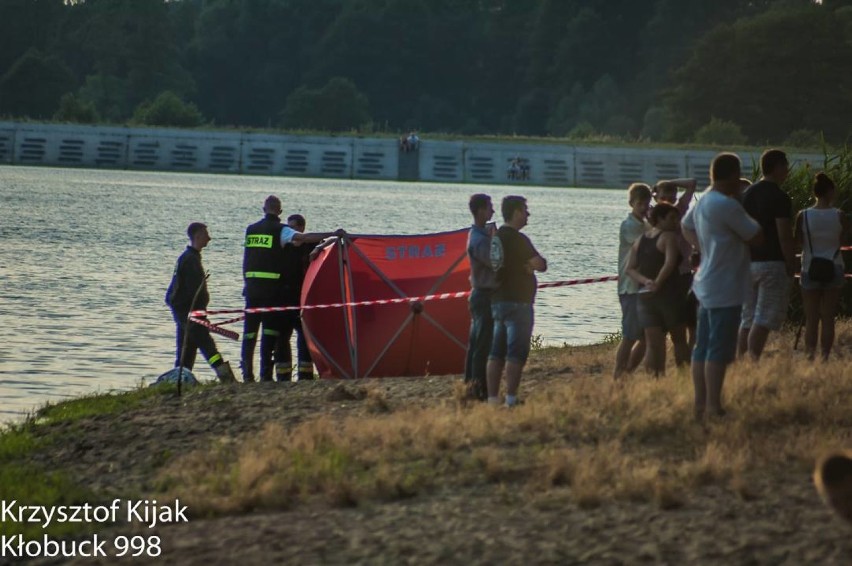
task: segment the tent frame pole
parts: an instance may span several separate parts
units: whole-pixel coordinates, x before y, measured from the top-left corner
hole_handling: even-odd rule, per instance
[[[337,241],[341,249],[341,253],[338,256],[340,281],[342,302],[346,303],[354,301],[354,291],[349,256],[350,240],[344,237]],[[358,369],[357,342],[357,321],[353,307],[347,306],[343,307],[344,319],[344,328],[350,356],[350,361],[352,369],[352,377],[356,379],[360,377]],[[347,281],[349,290],[351,295],[347,293]],[[352,331],[350,334],[350,322],[351,321]]]

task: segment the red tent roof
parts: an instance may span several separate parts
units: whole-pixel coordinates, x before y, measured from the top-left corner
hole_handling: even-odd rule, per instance
[[[322,377],[355,378],[454,374],[463,372],[470,320],[466,297],[387,305],[368,305],[302,310],[303,326],[314,361]],[[411,297],[469,290],[469,263],[466,257],[467,228],[458,231],[412,236],[358,236],[342,239],[324,249],[308,270],[302,293],[302,306]]]

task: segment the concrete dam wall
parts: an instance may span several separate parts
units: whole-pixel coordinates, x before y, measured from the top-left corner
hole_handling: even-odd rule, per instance
[[[306,136],[168,129],[0,122],[0,163],[5,164],[259,175],[494,184],[622,188],[635,181],[652,182],[661,178],[696,177],[702,185],[709,184],[709,164],[716,151],[578,146],[554,144],[467,142],[421,140],[416,151],[402,152],[396,139],[335,136]],[[791,155],[792,161],[806,161],[819,168],[824,160],[821,154]],[[749,174],[760,154],[740,153],[745,174]],[[510,178],[509,170],[516,159],[527,173],[523,178]]]

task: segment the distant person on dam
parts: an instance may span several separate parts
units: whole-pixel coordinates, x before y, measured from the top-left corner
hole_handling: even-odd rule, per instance
[[[284,312],[286,320],[280,339],[282,343],[275,348],[276,355],[280,354],[282,359],[275,359],[276,377],[277,381],[286,381],[290,380],[292,369],[291,337],[295,331],[296,337],[298,367],[297,372],[298,381],[312,380],[314,376],[313,369],[313,363],[302,328],[300,312],[296,310]],[[285,282],[283,293],[285,306],[301,306],[301,292],[306,272],[316,245],[309,243],[296,243],[285,247],[286,264],[283,271]],[[287,219],[287,225],[298,233],[304,233],[306,226],[306,219],[300,214],[292,214]]]
[[[619,233],[618,264],[618,282],[617,291],[622,314],[621,321],[621,329],[622,339],[617,350],[613,377],[617,379],[625,373],[633,372],[641,362],[645,353],[645,343],[644,334],[638,319],[637,305],[639,284],[626,274],[633,245],[644,233],[648,227],[646,217],[652,195],[651,187],[643,183],[632,183],[628,189],[628,204],[632,209],[620,226]]]
[[[190,244],[177,260],[171,281],[166,293],[165,302],[171,309],[176,325],[176,352],[175,367],[182,366],[190,370],[194,367],[196,353],[199,348],[221,382],[234,382],[235,378],[229,363],[223,359],[217,348],[208,328],[188,321],[189,313],[194,310],[206,310],[209,303],[209,295],[206,283],[207,278],[201,260],[201,252],[211,240],[206,224],[194,222],[186,228]]]
[[[720,153],[711,162],[711,187],[704,196],[687,214],[682,222],[683,234],[701,255],[700,269],[695,275],[693,289],[699,302],[696,343],[692,356],[692,373],[695,397],[695,418],[724,415],[721,397],[727,366],[736,359],[737,335],[743,303],[747,300],[751,284],[749,246],[760,246],[764,240],[763,232],[759,224],[747,214],[742,205],[736,198],[740,190],[740,160],[734,153]]]
[[[464,377],[465,384],[471,397],[483,401],[487,399],[486,370],[493,337],[492,295],[497,286],[496,276],[491,264],[491,241],[497,229],[490,221],[495,213],[490,195],[478,193],[471,196],[469,202],[469,208],[474,221],[468,234],[467,253],[470,264],[470,273],[471,293],[469,299],[471,322]]]
[[[245,234],[243,268],[246,308],[287,306],[288,280],[284,272],[287,261],[286,245],[305,243],[317,243],[330,236],[342,236],[346,233],[341,230],[331,233],[300,233],[280,221],[282,206],[281,199],[271,194],[263,203],[264,218],[248,227]],[[243,381],[254,382],[253,358],[257,335],[262,323],[260,381],[273,381],[273,357],[276,347],[281,347],[279,338],[288,328],[292,333],[291,316],[280,311],[267,313],[246,313],[241,354],[241,366]],[[283,360],[283,352],[279,351],[274,359]],[[285,368],[282,361],[282,376]]]
[[[762,246],[752,248],[750,269],[752,281],[751,292],[743,308],[738,350],[741,357],[748,353],[753,360],[758,360],[763,352],[770,331],[779,329],[786,319],[793,276],[797,269],[792,226],[792,202],[790,197],[781,187],[789,174],[789,166],[786,154],[782,150],[771,149],[764,152],[760,159],[762,178],[743,192],[742,203],[747,213],[761,225],[766,241]]]
[[[487,366],[488,404],[499,405],[500,382],[505,367],[507,387],[505,405],[510,408],[518,404],[518,391],[523,369],[529,355],[534,319],[533,305],[537,288],[536,272],[546,272],[548,263],[535,248],[529,238],[520,232],[528,223],[529,212],[526,200],[523,196],[507,196],[502,201],[501,212],[505,222],[492,239],[491,266],[497,273],[497,287],[492,297],[492,315],[494,322],[492,345]]]

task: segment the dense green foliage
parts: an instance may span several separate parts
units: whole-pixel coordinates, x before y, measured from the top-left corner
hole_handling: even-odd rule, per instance
[[[225,126],[403,131],[411,128],[467,134],[511,134],[686,141],[733,138],[756,144],[813,141],[823,132],[829,142],[844,142],[852,127],[852,2],[843,0],[515,0],[4,0],[0,5],[0,116],[85,122],[95,117],[111,123],[128,122],[141,105],[167,91],[201,112],[197,122]]]
[[[139,124],[155,126],[196,127],[202,124],[203,120],[202,115],[194,104],[184,102],[173,91],[164,91],[151,102],[143,102],[134,111],[132,122]]]
[[[281,114],[282,124],[286,127],[333,131],[343,131],[355,129],[366,125],[370,120],[368,100],[349,79],[338,77],[332,78],[322,89],[309,89],[303,86],[295,90],[287,99],[285,107]]]

